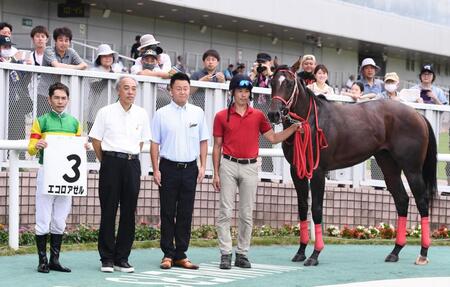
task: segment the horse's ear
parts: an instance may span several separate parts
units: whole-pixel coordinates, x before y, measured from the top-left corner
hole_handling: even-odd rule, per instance
[[[301,56],[290,68],[290,69],[293,73],[297,73],[295,72],[300,68],[301,58]]]

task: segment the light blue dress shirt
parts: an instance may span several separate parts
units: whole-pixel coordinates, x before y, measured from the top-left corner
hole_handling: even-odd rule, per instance
[[[151,141],[160,145],[160,157],[177,162],[190,162],[196,160],[200,153],[200,141],[209,140],[209,132],[206,123],[204,112],[201,108],[188,103],[182,107],[171,101],[171,103],[157,110],[152,121],[151,132]]]

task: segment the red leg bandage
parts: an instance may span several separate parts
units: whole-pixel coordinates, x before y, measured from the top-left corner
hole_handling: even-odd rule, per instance
[[[428,217],[422,217],[421,220],[421,229],[422,233],[421,240],[421,246],[428,249],[431,244],[430,234],[429,219]]]
[[[397,222],[397,227],[396,242],[394,242],[398,245],[403,246],[406,244],[406,231],[407,217],[399,216]]]
[[[321,224],[315,224],[315,240],[314,249],[318,251],[320,251],[324,248],[324,244],[322,236],[322,231]]]
[[[308,223],[308,221],[306,220],[304,221],[300,221],[300,243],[304,244],[308,244],[309,240]]]

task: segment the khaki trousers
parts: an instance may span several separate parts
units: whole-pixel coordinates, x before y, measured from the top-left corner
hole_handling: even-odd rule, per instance
[[[231,220],[237,189],[239,189],[239,200],[238,240],[236,253],[247,255],[249,249],[252,231],[253,221],[252,215],[256,194],[258,178],[257,163],[249,164],[241,164],[233,162],[227,159],[222,158],[219,173],[221,186],[220,195],[220,205],[219,216],[217,222],[217,227],[219,243],[221,254],[232,254],[232,241],[230,229]]]

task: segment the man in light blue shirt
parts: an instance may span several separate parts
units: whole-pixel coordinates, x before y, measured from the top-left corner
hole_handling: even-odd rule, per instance
[[[364,95],[366,95],[366,98],[374,98],[381,94],[384,90],[383,81],[379,79],[375,79],[375,75],[380,69],[380,67],[376,65],[374,60],[371,58],[366,58],[362,61],[360,71],[361,77],[360,81],[364,86]]]
[[[173,265],[189,269],[198,269],[198,265],[192,264],[186,255],[190,240],[192,216],[195,198],[196,184],[201,182],[205,174],[205,170],[209,133],[206,124],[203,109],[188,103],[190,92],[190,79],[186,74],[176,73],[171,77],[170,88],[172,99],[171,103],[156,111],[152,122],[151,155],[153,170],[153,180],[159,186],[160,200],[161,234],[160,246],[164,254],[160,268],[169,270]],[[196,161],[200,159],[198,167]]]

